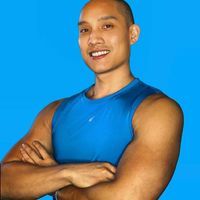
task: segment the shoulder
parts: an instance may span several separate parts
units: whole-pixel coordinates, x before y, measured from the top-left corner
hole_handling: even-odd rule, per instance
[[[50,103],[46,106],[39,112],[32,125],[30,129],[26,135],[19,141],[15,145],[9,152],[5,157],[3,160],[3,162],[17,161],[21,160],[20,146],[24,143],[28,144],[31,146],[33,141],[37,140],[38,141],[42,144],[43,144],[46,149],[51,153],[52,152],[51,137],[51,123],[52,117],[56,109],[60,104],[63,100],[64,99],[59,99],[61,100],[57,100]]]
[[[63,109],[65,106],[67,102],[67,104],[70,103],[75,102],[80,99],[82,92],[80,92],[73,95],[60,99],[54,101],[45,106],[39,113],[36,119],[36,121],[41,121],[41,122],[46,124],[51,127],[53,118],[55,113],[56,113],[57,109]],[[65,104],[62,104],[63,103]]]
[[[136,133],[136,134],[140,132],[148,129],[157,127],[169,129],[171,128],[174,129],[178,128],[181,129],[183,125],[183,112],[179,104],[174,100],[163,94],[153,94],[155,95],[151,95],[144,100],[138,108],[132,121],[133,126]]]
[[[56,100],[52,102],[51,102],[47,105],[40,111],[39,112],[32,127],[32,129],[33,129],[41,125],[42,126],[44,126],[50,128],[51,126],[53,116],[56,110],[59,106],[65,99],[66,98],[61,98],[63,99]]]
[[[44,107],[39,113],[41,115],[45,115],[43,116],[48,115],[50,115],[54,113],[57,108],[65,99],[64,98],[62,99],[56,100],[52,102],[51,102]]]

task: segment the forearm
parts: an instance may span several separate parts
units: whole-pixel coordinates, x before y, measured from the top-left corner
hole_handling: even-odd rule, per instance
[[[100,183],[94,186],[86,188],[78,188],[72,185],[73,186],[68,186],[62,189],[58,192],[58,199],[61,200],[105,200],[103,199],[109,200],[113,200],[113,195],[116,199],[117,192],[116,187],[114,180],[110,182],[104,183]]]
[[[124,183],[115,181],[114,181],[106,183],[100,183],[94,186],[86,188],[78,188],[72,185],[73,186],[68,186],[65,188],[61,189],[58,193],[59,200],[110,200],[114,200],[112,199],[119,200],[157,200],[160,195],[164,189],[166,187],[160,187],[162,181],[159,181],[155,183],[150,185],[146,185],[145,182],[141,181],[142,180],[138,180],[130,184],[132,185],[129,191],[126,190],[131,186]]]
[[[91,187],[87,188],[79,188],[72,186],[67,187],[61,190],[59,200],[111,200],[115,199],[116,200],[157,200],[165,189],[167,185],[167,183],[163,183],[163,182],[159,180],[154,183],[149,184],[148,181],[141,181],[141,179],[128,185],[124,183],[125,184],[119,183],[101,183]],[[70,190],[67,189],[70,188]],[[129,188],[131,189],[126,189]]]
[[[18,162],[11,162],[2,164],[2,198],[6,198],[31,199],[38,198],[46,194],[51,193],[61,188],[71,184],[70,181],[70,171],[67,165],[60,165],[48,167],[42,167],[26,163]]]

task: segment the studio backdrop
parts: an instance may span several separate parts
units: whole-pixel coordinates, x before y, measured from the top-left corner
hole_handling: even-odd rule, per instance
[[[8,0],[0,2],[0,124],[0,159],[2,159],[12,146],[28,132],[38,112],[46,105],[55,100],[72,95],[86,88],[94,82],[94,76],[82,60],[78,44],[78,28],[77,24],[81,8],[87,1],[49,0],[34,0],[30,1],[24,0]],[[141,29],[140,40],[131,48],[131,68],[134,75],[147,83],[160,89],[179,103],[183,110],[185,119],[180,155],[174,176],[160,199],[167,200],[200,199],[199,187],[200,183],[200,144],[199,119],[200,108],[199,104],[200,92],[199,86],[200,66],[200,28],[199,23],[200,17],[199,12],[200,4],[199,0],[171,0],[165,1],[147,0],[129,0],[135,16],[135,20]],[[52,199],[47,196],[41,199]]]

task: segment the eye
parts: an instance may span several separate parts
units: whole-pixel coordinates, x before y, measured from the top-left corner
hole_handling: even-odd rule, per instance
[[[84,33],[88,32],[88,29],[86,28],[82,28],[81,30],[80,28],[80,33]]]
[[[104,26],[103,24],[103,29],[109,29],[113,28],[113,25],[109,24],[105,24]]]

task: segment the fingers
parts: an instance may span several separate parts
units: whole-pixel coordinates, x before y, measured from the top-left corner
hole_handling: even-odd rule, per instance
[[[102,181],[109,182],[115,179],[116,168],[114,166],[107,162],[106,162],[102,164],[105,168],[106,170],[105,175],[105,179]]]
[[[41,160],[37,153],[28,145],[26,144],[22,144],[22,148],[20,150],[23,157],[27,162],[39,164]]]
[[[98,163],[100,164],[100,168],[102,168],[101,171],[101,181],[103,182],[107,182],[111,181],[115,179],[116,168],[111,164],[107,162],[102,162],[104,163]]]
[[[23,148],[20,148],[20,150],[22,157],[22,161],[24,162],[28,162],[34,164],[36,164],[34,162],[29,156]]]
[[[116,173],[116,167],[115,167],[109,163],[107,162],[103,163],[103,164],[107,169],[113,173]]]
[[[115,179],[115,177],[113,173],[109,173],[107,176],[107,181],[111,181]]]
[[[104,177],[103,181],[109,181],[114,180],[115,176],[114,173],[110,172],[107,168],[106,171],[104,173]]]
[[[50,156],[46,149],[45,148],[40,142],[36,141],[35,141],[32,143],[37,150],[38,150],[44,160],[45,159],[50,158]]]

